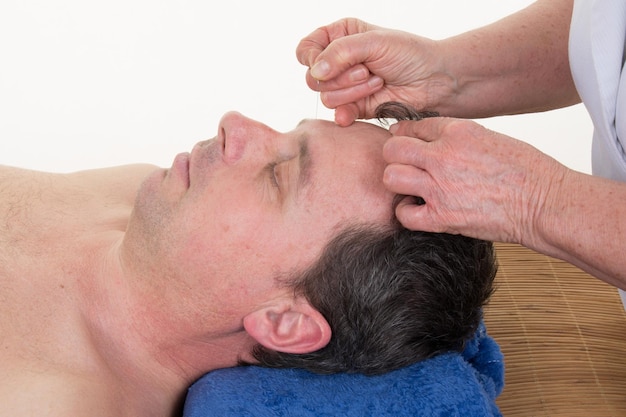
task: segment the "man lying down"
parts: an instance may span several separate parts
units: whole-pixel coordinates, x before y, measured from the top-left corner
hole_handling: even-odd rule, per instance
[[[223,116],[214,139],[198,143],[190,153],[177,154],[168,170],[148,165],[133,165],[62,174],[43,173],[2,166],[0,172],[0,415],[177,416],[188,386],[208,371],[245,363],[276,367],[298,367],[321,373],[350,372],[374,374],[396,369],[442,352],[461,349],[480,323],[482,307],[491,293],[496,267],[491,243],[459,236],[410,232],[393,219],[394,205],[399,199],[382,186],[382,145],[391,134],[384,128],[362,121],[344,129],[327,120],[304,120],[292,132],[280,133],[235,112]],[[406,118],[405,108],[389,107],[383,117]]]

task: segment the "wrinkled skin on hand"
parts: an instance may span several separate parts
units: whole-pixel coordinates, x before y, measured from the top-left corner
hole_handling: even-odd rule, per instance
[[[409,229],[460,234],[487,240],[522,243],[532,239],[537,223],[541,221],[544,209],[557,194],[554,189],[560,182],[568,169],[528,144],[489,130],[472,121],[446,118],[431,118],[416,122],[403,121],[391,127],[394,136],[388,140],[384,148],[384,158],[389,163],[384,174],[384,183],[390,190],[400,194],[422,197],[427,204],[417,205],[414,198],[406,197],[396,210],[396,214],[401,223]]]
[[[321,99],[325,106],[335,109],[335,122],[344,127],[361,118],[373,118],[375,108],[383,102],[396,101],[410,104],[417,110],[434,110],[438,104],[434,101],[448,94],[443,86],[452,84],[445,72],[434,41],[405,32],[378,27],[353,18],[347,18],[319,28],[300,41],[296,51],[299,62],[308,67],[306,82],[311,89],[321,92]]]

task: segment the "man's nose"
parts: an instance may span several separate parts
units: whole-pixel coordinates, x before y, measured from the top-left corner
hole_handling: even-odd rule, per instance
[[[253,156],[260,155],[262,150],[277,132],[265,125],[261,123],[246,117],[237,112],[232,111],[225,114],[220,121],[218,134],[223,142],[224,150],[224,161],[229,164],[234,163],[246,156]]]

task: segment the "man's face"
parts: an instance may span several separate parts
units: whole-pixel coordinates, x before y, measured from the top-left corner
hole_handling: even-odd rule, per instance
[[[382,186],[383,168],[382,147],[389,134],[387,130],[362,121],[344,129],[329,121],[305,120],[289,133],[281,133],[237,113],[228,113],[221,120],[216,138],[197,144],[190,153],[181,154],[176,157],[170,169],[157,171],[142,185],[126,238],[138,240],[142,255],[154,273],[189,289],[186,303],[195,298],[222,318],[241,318],[242,311],[262,304],[278,294],[276,278],[289,276],[312,265],[331,238],[346,226],[357,223],[389,224],[392,217],[392,194]]]

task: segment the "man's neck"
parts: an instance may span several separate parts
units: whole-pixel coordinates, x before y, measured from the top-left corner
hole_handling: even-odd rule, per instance
[[[139,415],[147,415],[149,411],[157,415],[177,404],[180,399],[177,393],[184,392],[185,381],[161,363],[160,343],[152,338],[153,331],[150,317],[148,311],[143,311],[138,298],[133,292],[120,262],[119,249],[121,243],[118,239],[100,247],[87,274],[91,279],[86,279],[80,289],[79,299],[83,313],[84,324],[88,331],[93,352],[102,362],[111,378],[127,396],[127,405]],[[147,411],[146,407],[155,407]]]
[[[83,302],[89,313],[87,323],[100,356],[108,365],[117,380],[125,384],[125,393],[135,393],[133,397],[160,410],[180,403],[187,388],[202,375],[214,369],[235,366],[242,352],[250,352],[254,342],[243,329],[229,334],[217,331],[213,334],[209,316],[205,326],[189,318],[184,299],[179,299],[178,305],[168,305],[166,300],[153,294],[151,283],[147,284],[128,272],[130,268],[123,264],[123,243],[118,241],[101,251],[102,257],[91,285],[83,289]]]

